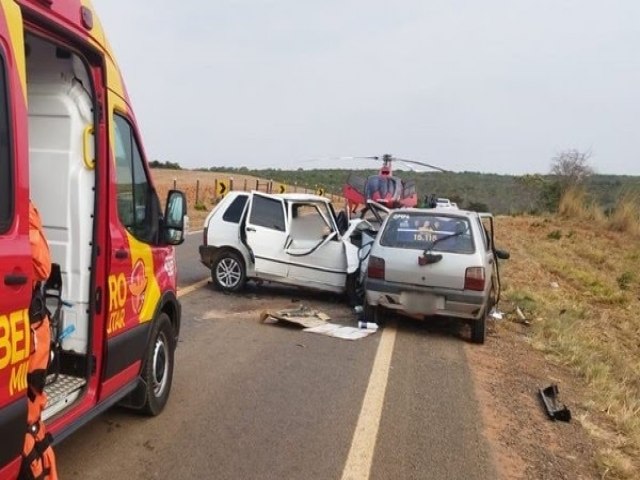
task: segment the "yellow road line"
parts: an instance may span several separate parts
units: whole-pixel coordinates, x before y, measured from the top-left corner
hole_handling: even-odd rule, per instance
[[[205,286],[209,283],[209,279],[205,279],[200,281],[186,287],[178,289],[178,290],[177,294],[178,298],[189,294]]]
[[[397,329],[391,325],[382,330],[382,334],[370,376],[369,381],[356,427],[348,457],[343,471],[342,480],[363,480],[369,478],[382,412]]]

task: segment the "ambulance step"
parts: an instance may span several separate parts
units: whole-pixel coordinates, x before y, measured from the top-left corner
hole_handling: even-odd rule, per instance
[[[47,420],[61,411],[74,402],[80,395],[82,388],[86,383],[85,379],[68,375],[64,375],[60,374],[55,382],[46,386],[44,391],[47,395],[47,404],[42,416],[43,420]]]

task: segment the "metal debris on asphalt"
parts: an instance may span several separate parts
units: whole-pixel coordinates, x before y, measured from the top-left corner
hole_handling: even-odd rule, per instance
[[[357,340],[368,336],[376,332],[378,327],[377,324],[370,325],[370,324],[365,325],[366,328],[360,328],[330,323],[331,317],[323,312],[311,309],[301,304],[298,308],[281,310],[274,312],[265,311],[260,314],[260,322],[267,324],[275,324],[282,323],[301,327],[306,332],[320,334],[346,340]]]
[[[373,329],[366,328],[366,329],[352,327],[329,323],[324,324],[326,325],[304,329],[305,332],[320,334],[346,340],[359,340],[377,332],[377,328]]]
[[[301,304],[299,307],[291,309],[285,309],[274,312],[265,311],[260,314],[260,322],[268,324],[274,324],[282,322],[297,326],[304,328],[309,328],[324,325],[332,318],[322,312],[311,309]]]

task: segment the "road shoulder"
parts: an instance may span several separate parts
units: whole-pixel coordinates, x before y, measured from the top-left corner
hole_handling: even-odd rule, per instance
[[[485,346],[466,345],[465,350],[472,373],[485,428],[485,436],[489,442],[500,479],[582,479],[599,478],[594,462],[595,449],[592,441],[579,421],[587,414],[586,410],[576,403],[576,399],[583,398],[582,388],[576,378],[565,368],[551,364],[528,344],[525,327],[493,325]],[[569,423],[552,421],[548,419],[538,396],[538,389],[552,383],[559,384],[560,400],[568,405],[574,419]]]

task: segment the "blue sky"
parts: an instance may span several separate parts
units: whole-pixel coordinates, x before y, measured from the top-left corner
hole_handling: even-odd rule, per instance
[[[219,165],[280,168],[369,167],[366,161],[339,161],[335,157],[391,153],[452,169],[517,174],[549,171],[550,158],[563,149],[592,150],[592,165],[598,173],[640,174],[640,4],[637,0],[411,0],[383,1],[327,0],[311,2],[280,0],[154,1],[94,0],[123,72],[150,158],[176,161],[187,167]]]

